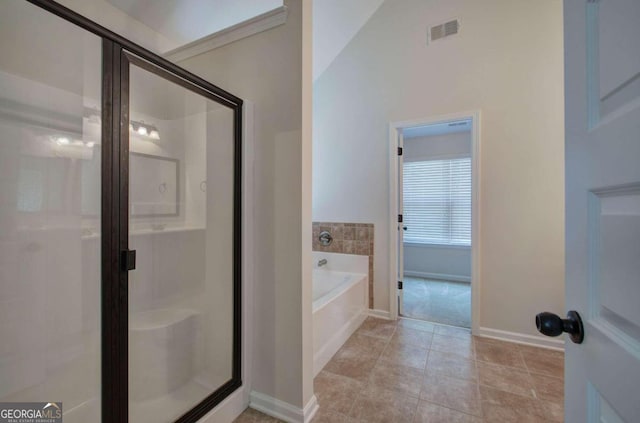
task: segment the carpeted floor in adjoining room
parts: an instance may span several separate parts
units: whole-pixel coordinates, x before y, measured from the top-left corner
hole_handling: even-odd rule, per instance
[[[404,307],[403,316],[411,318],[449,325],[470,328],[471,324],[471,291],[469,283],[454,282],[425,279],[405,276],[403,283]]]

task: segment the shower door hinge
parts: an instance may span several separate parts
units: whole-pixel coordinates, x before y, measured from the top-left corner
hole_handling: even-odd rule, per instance
[[[402,156],[403,154],[403,147],[398,147],[397,150],[398,156]]]
[[[134,270],[136,267],[136,250],[123,250],[122,253],[122,269],[123,271],[127,271]]]
[[[401,223],[403,222],[403,216],[404,215],[400,214],[398,216],[398,222]]]
[[[398,281],[398,289],[401,290],[403,289],[403,281]]]

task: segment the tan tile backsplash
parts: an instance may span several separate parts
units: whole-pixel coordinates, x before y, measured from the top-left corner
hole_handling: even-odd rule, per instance
[[[374,224],[350,223],[322,222],[313,222],[312,227],[313,230],[312,235],[313,240],[312,247],[313,251],[318,251],[349,254],[364,255],[369,256],[369,307],[373,309],[373,282],[374,274],[373,270],[374,256]],[[334,239],[330,246],[323,246],[319,240],[319,234],[324,231],[328,231]]]

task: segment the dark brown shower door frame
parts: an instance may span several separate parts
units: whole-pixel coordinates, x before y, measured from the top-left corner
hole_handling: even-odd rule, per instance
[[[128,288],[129,190],[129,72],[131,64],[135,65],[207,98],[232,109],[234,114],[233,264],[233,335],[232,378],[182,416],[175,422],[184,423],[196,422],[242,385],[241,370],[241,229],[242,100],[159,56],[51,0],[26,0],[102,38],[102,181],[101,192],[102,214],[101,231],[102,235],[101,254],[101,344],[101,407],[102,423],[128,423],[128,331]]]

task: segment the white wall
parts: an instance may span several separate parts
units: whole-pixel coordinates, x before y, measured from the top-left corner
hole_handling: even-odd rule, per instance
[[[374,222],[375,226],[376,275],[388,275],[389,225],[392,219],[388,215],[388,123],[481,108],[481,147],[480,268],[481,284],[480,326],[528,334],[536,334],[533,317],[540,310],[562,313],[564,308],[563,131],[563,86],[562,3],[556,0],[530,2],[523,0],[455,0],[447,1],[407,0],[402,2],[386,1],[314,85],[314,136],[313,219],[320,221]],[[426,45],[427,26],[444,22],[453,17],[460,19],[461,29],[456,36]],[[389,282],[377,277],[374,288],[375,308],[389,310]]]
[[[415,276],[429,278],[436,278],[459,281],[470,281],[471,271],[471,247],[455,246],[445,246],[410,243],[404,242],[404,274],[408,276]],[[407,162],[443,158],[471,156],[471,135],[469,131],[453,133],[416,137],[404,139],[403,161]]]
[[[311,220],[309,187],[310,183],[310,135],[303,136],[303,107],[308,116],[304,129],[309,133],[311,69],[305,75],[308,93],[307,100],[303,103],[303,42],[310,53],[309,33],[303,33],[303,7],[304,3],[305,31],[308,31],[310,1],[292,0],[286,2],[289,12],[286,24],[183,61],[180,65],[244,99],[250,100],[255,106],[254,220],[255,278],[255,308],[251,310],[254,327],[253,374],[253,390],[301,408],[312,398],[311,294]],[[305,57],[305,66],[309,66],[309,58]]]
[[[425,244],[420,244],[404,243],[404,276],[412,276],[464,282],[470,282],[471,272],[471,247],[449,246],[441,246]]]

